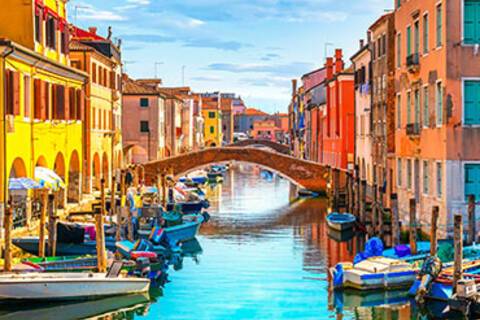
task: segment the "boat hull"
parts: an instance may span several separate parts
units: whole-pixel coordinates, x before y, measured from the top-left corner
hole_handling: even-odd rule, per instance
[[[342,223],[338,223],[332,222],[327,220],[327,224],[331,229],[342,232],[343,231],[345,231],[353,229],[354,226],[354,222]]]
[[[175,245],[179,243],[188,241],[194,239],[196,236],[204,219],[202,215],[197,215],[196,221],[186,222],[180,225],[167,228],[164,229],[165,234],[170,244]]]
[[[103,297],[141,293],[149,291],[150,280],[139,278],[110,278],[93,276],[89,277],[92,274],[76,273],[78,274],[64,273],[48,273],[49,277],[43,276],[36,277],[32,274],[27,277],[8,277],[8,275],[0,277],[0,300],[78,300],[93,299]],[[73,275],[82,275],[77,277]]]
[[[80,244],[66,243],[57,243],[56,248],[56,256],[73,256],[92,255],[96,255],[96,241],[89,241]],[[21,238],[13,239],[12,243],[16,246],[29,253],[34,255],[38,255],[39,239],[38,237],[32,237],[28,238]],[[106,246],[107,250],[114,251],[115,249],[115,241],[111,240],[106,240]],[[47,247],[47,241],[46,244]]]

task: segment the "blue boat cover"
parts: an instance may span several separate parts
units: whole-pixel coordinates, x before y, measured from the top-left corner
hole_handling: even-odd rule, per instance
[[[354,259],[354,264],[356,264],[371,257],[380,256],[382,256],[384,248],[384,246],[382,240],[377,237],[373,237],[367,241],[364,251],[357,254]]]

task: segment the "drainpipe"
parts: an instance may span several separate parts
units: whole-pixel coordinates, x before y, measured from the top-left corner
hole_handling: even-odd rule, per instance
[[[3,167],[3,173],[4,177],[3,186],[3,191],[0,196],[0,214],[1,218],[0,223],[3,227],[3,219],[5,211],[6,206],[6,202],[8,199],[8,187],[7,164],[7,135],[6,114],[6,110],[7,98],[6,93],[7,85],[5,80],[6,62],[6,58],[16,51],[14,47],[9,47],[9,49],[1,55],[2,61],[3,83],[3,132],[4,130],[3,139],[3,148],[2,153],[4,166]]]

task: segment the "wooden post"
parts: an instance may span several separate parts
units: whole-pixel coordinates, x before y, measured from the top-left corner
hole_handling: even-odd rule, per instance
[[[458,281],[462,278],[462,274],[463,270],[462,271],[463,249],[463,223],[461,214],[456,214],[454,217],[454,263],[453,286],[453,292],[456,293],[456,289]]]
[[[339,201],[340,173],[341,172],[337,169],[335,167],[332,171],[333,175],[333,197],[334,211],[338,211],[339,209],[339,204],[338,206]]]
[[[12,271],[12,251],[11,253],[12,241],[11,236],[13,220],[13,209],[11,201],[9,201],[8,206],[8,207],[5,211],[4,222],[5,238],[5,242],[4,259],[5,257],[4,266],[4,272],[8,272]]]
[[[162,205],[165,209],[166,208],[167,198],[167,183],[166,176],[166,172],[165,169],[162,173],[161,177],[162,191]]]
[[[97,264],[98,272],[106,272],[107,262],[106,256],[105,239],[104,226],[105,204],[105,179],[101,178],[101,199],[100,208],[96,207],[95,218],[96,216],[96,238],[97,260]]]
[[[381,239],[384,240],[384,216],[383,197],[383,189],[382,187],[378,187],[376,191],[377,191],[380,196],[379,198],[378,207],[378,234]]]
[[[469,231],[468,236],[467,245],[472,245],[476,240],[476,229],[475,208],[475,195],[472,194],[468,196],[468,219]]]
[[[157,178],[156,182],[157,192],[157,203],[160,204],[161,202],[161,197],[162,191],[161,193],[162,183],[162,178],[160,173],[158,171],[157,173]]]
[[[121,241],[122,227],[123,229],[122,218],[122,212],[123,208],[121,204],[125,196],[125,178],[126,174],[122,169],[120,176],[121,176],[120,185],[120,207],[118,208],[116,212],[117,214],[117,218],[116,241]]]
[[[366,180],[362,180],[361,183],[361,189],[360,193],[361,197],[360,202],[360,222],[365,225],[366,219],[366,194],[367,184]]]
[[[111,220],[115,214],[116,210],[115,202],[116,188],[117,190],[116,180],[114,176],[112,177],[111,188],[111,197],[110,199],[111,203],[109,215]]]
[[[398,199],[397,194],[393,193],[392,193],[390,199],[391,197],[391,201],[392,219],[391,218],[392,227],[391,225],[392,231],[392,242],[393,246],[396,246],[400,244],[400,227],[399,218],[398,203]]]
[[[378,226],[377,227],[378,217],[378,212],[379,212],[378,208],[378,204],[377,199],[378,201],[377,192],[377,186],[375,183],[373,186],[373,202],[371,210],[372,221],[371,234],[372,235],[376,234]]]
[[[354,201],[353,196],[352,179],[353,181],[352,176],[350,172],[348,172],[347,175],[347,210],[349,213],[353,213],[353,207]]]
[[[49,191],[45,190],[42,193],[42,205],[40,218],[39,227],[39,247],[38,252],[39,252],[38,256],[44,258],[45,256],[45,238],[46,234],[45,230],[46,220],[48,201],[48,192]]]
[[[54,257],[56,254],[56,245],[57,237],[56,226],[57,218],[55,214],[55,194],[50,194],[48,197],[48,255]]]
[[[416,214],[416,198],[411,198],[409,204],[409,239],[410,247],[412,255],[416,254],[417,252],[417,241]]]
[[[437,206],[433,206],[432,208],[431,223],[431,228],[430,233],[431,231],[430,240],[430,255],[434,257],[437,253],[437,245],[438,247],[437,240],[437,231],[438,225],[439,211],[439,207]]]
[[[354,176],[355,182],[355,197],[353,198],[356,198],[355,203],[355,212],[354,214],[358,217],[360,217],[360,204],[361,200],[360,187],[360,182],[359,169],[358,165],[355,165],[355,178]]]

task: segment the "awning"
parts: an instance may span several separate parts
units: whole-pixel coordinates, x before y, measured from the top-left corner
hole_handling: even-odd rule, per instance
[[[18,190],[26,190],[41,189],[42,187],[39,183],[34,180],[30,178],[10,178],[9,181],[9,185],[8,189],[13,191]]]
[[[59,189],[60,188],[64,189],[65,188],[65,184],[61,178],[53,171],[47,168],[43,167],[36,167],[35,170],[35,180],[40,183],[41,187],[45,187],[55,191]]]

